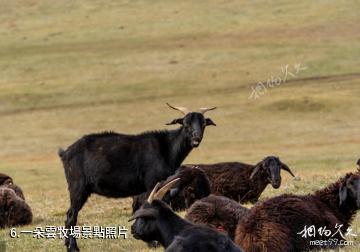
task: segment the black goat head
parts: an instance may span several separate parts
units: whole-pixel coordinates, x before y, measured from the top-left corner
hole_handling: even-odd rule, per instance
[[[183,107],[174,107],[167,103],[170,108],[177,110],[184,114],[184,117],[175,119],[166,125],[179,124],[184,127],[186,136],[190,141],[191,147],[198,147],[202,140],[205,129],[205,127],[210,125],[217,126],[210,118],[204,118],[204,114],[208,111],[216,109],[216,107],[210,108],[200,108],[198,112],[190,112],[187,108]]]
[[[131,227],[131,232],[135,239],[140,239],[146,242],[150,242],[152,241],[159,240],[160,234],[157,223],[157,219],[159,215],[159,210],[153,207],[150,203],[146,202],[141,207],[141,208],[136,211],[129,221],[135,220]]]
[[[129,221],[136,220],[131,227],[131,232],[136,239],[140,239],[146,242],[157,241],[161,242],[161,238],[159,226],[158,221],[159,218],[166,218],[166,215],[172,212],[171,208],[165,203],[161,201],[161,200],[168,190],[169,190],[178,182],[179,178],[177,178],[169,182],[161,188],[158,182],[150,194],[146,202],[142,205],[140,209],[136,211]]]
[[[360,175],[358,174],[351,174],[345,178],[345,181],[340,185],[339,190],[339,206],[343,205],[349,200],[352,202],[356,204],[357,209],[360,209]]]
[[[281,184],[281,177],[280,172],[282,168],[284,170],[290,173],[294,178],[295,176],[287,165],[281,162],[279,158],[274,156],[268,156],[256,165],[254,170],[253,171],[250,176],[250,181],[257,173],[261,172],[266,175],[268,180],[275,189],[279,188]]]

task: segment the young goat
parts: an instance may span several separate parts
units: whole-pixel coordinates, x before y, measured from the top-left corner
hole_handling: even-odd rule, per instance
[[[278,157],[270,156],[264,159],[255,165],[236,162],[229,162],[213,164],[187,165],[185,166],[194,166],[203,170],[209,178],[211,185],[211,192],[212,194],[225,196],[241,203],[248,202],[256,203],[261,194],[270,182],[275,190],[281,186],[281,178],[280,171],[282,169],[288,172],[294,177],[294,175],[286,164],[282,163]]]
[[[279,251],[285,252],[308,251],[314,249],[333,248],[337,245],[334,241],[332,244],[312,244],[310,241],[323,234],[308,232],[309,228],[313,227],[315,232],[321,229],[325,229],[331,231],[331,238],[338,241],[338,245],[343,241],[352,220],[360,206],[360,173],[349,173],[334,183],[323,189],[316,191],[315,193],[301,196],[291,194],[287,194],[276,197],[257,203],[239,223],[236,230],[235,241],[241,247],[248,252]]]
[[[175,187],[165,194],[163,201],[170,205],[174,211],[180,211],[184,210],[188,208],[197,200],[205,197],[210,194],[210,183],[204,171],[200,169],[187,167],[182,167],[177,170],[175,174],[167,178],[166,182],[161,182],[161,186],[165,184],[169,181],[173,180],[176,178],[181,178],[178,182]],[[133,213],[140,208],[143,203],[144,203],[149,195],[149,193],[145,193],[133,197]]]
[[[221,196],[211,195],[195,202],[187,212],[185,219],[195,224],[201,224],[217,229],[218,231],[225,232],[233,241],[235,236],[235,230],[238,222],[248,213],[249,209],[241,205],[237,202],[228,198]]]
[[[214,230],[207,227],[197,226],[188,222],[175,214],[167,204],[159,200],[164,196],[166,192],[177,180],[173,180],[156,192],[159,186],[158,183],[150,195],[147,202],[137,211],[135,213],[131,220],[137,219],[131,227],[131,232],[136,239],[140,239],[144,241],[149,242],[156,240],[164,247],[166,252],[221,252],[225,251],[229,252],[242,251],[231,240],[229,237]]]

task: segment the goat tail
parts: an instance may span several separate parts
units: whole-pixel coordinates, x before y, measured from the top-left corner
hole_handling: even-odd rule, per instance
[[[60,148],[59,148],[58,152],[58,156],[63,160],[65,157],[65,155],[66,151],[64,149]]]

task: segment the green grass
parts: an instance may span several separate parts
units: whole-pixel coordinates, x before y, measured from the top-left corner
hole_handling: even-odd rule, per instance
[[[360,51],[359,15],[356,11],[360,6],[357,1],[299,1],[278,1],[270,3],[263,1],[116,1],[19,1],[0,1],[0,143],[0,171],[12,176],[23,189],[34,214],[34,223],[17,230],[33,230],[36,226],[63,225],[68,204],[68,194],[62,166],[56,154],[58,146],[66,147],[84,134],[106,130],[130,133],[165,128],[164,124],[179,115],[165,106],[165,102],[195,108],[203,106],[218,106],[218,110],[208,114],[219,125],[207,129],[201,146],[190,154],[186,163],[232,161],[256,162],[267,155],[276,154],[290,166],[300,180],[292,180],[285,173],[281,189],[267,188],[262,197],[269,197],[289,192],[302,194],[311,192],[332,182],[345,173],[355,169],[355,162],[359,158],[360,90],[360,62],[358,58]],[[129,226],[131,199],[108,199],[93,195],[80,213],[78,225]],[[60,251],[64,249],[62,240],[37,240],[25,235],[17,239],[9,238],[9,229],[4,229],[0,233],[9,251]],[[78,242],[82,251],[148,251],[147,245],[130,237],[125,240],[82,240]],[[298,62],[308,68],[279,86],[270,89],[258,99],[249,99],[252,87],[273,77],[282,77],[281,66],[288,64],[290,70]],[[360,235],[360,220],[358,216],[353,223],[353,231]],[[358,251],[359,247],[347,247],[340,251]]]

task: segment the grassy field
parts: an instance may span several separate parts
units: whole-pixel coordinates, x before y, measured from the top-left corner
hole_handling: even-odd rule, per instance
[[[355,162],[360,156],[360,70],[359,1],[268,1],[110,1],[0,0],[0,144],[0,171],[11,175],[22,188],[34,214],[33,224],[16,230],[32,230],[37,226],[64,226],[65,214],[69,204],[67,188],[62,166],[56,154],[58,147],[66,147],[84,134],[106,130],[130,133],[166,128],[164,124],[179,115],[166,107],[165,103],[196,108],[203,106],[217,106],[218,110],[207,114],[219,125],[207,129],[201,146],[190,154],[186,162],[215,162],[235,160],[253,163],[270,154],[277,155],[293,169],[299,179],[293,180],[285,173],[281,189],[267,188],[261,197],[269,197],[287,192],[304,194],[323,187],[356,167]],[[131,199],[108,199],[93,195],[80,213],[78,225],[129,226]],[[8,251],[64,251],[63,240],[34,239],[29,235],[23,235],[19,238],[10,238],[8,229],[0,230],[1,240],[5,241]],[[81,251],[148,251],[147,245],[130,237],[125,240],[79,240]],[[279,85],[267,88],[258,99],[250,98],[253,88],[273,77],[284,78],[285,67],[294,75],[297,63],[305,68]],[[345,248],[340,251],[359,251],[360,236],[355,239],[355,246]],[[353,231],[360,235],[360,215],[353,222]]]

